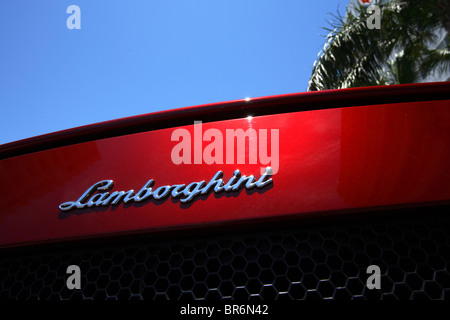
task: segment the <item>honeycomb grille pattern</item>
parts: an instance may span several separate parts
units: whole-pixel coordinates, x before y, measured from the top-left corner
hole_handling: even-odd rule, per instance
[[[18,256],[0,255],[0,299],[170,299],[177,300],[208,299],[263,300],[291,299],[450,299],[450,222],[450,218],[405,219],[396,222],[386,217],[376,220],[327,224],[278,228],[274,231],[263,230],[176,240],[158,239],[138,243],[65,250],[53,250]],[[70,290],[66,288],[67,266],[75,264],[81,268],[81,290]],[[367,267],[374,264],[381,268],[381,290],[366,288]]]

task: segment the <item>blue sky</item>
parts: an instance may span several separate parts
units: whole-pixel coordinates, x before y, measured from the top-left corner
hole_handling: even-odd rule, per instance
[[[0,144],[87,124],[163,110],[237,99],[306,91],[314,60],[323,46],[325,32],[322,27],[328,27],[329,13],[344,12],[348,0],[325,0],[321,1],[291,0],[102,0],[38,0],[0,0],[0,129]],[[66,25],[68,5],[77,4],[81,10],[81,30],[69,30]]]

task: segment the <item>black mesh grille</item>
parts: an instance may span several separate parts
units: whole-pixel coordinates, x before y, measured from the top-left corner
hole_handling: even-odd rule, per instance
[[[0,260],[0,299],[208,299],[336,299],[450,299],[450,276],[449,272],[450,250],[450,220],[448,215],[430,216],[430,209],[424,209],[416,215],[401,215],[401,221],[393,221],[394,214],[360,221],[335,220],[331,223],[310,223],[287,227],[276,226],[273,230],[242,230],[234,234],[206,235],[168,241],[166,237],[118,245],[99,245],[93,248],[62,248],[18,255],[3,251]],[[73,264],[80,266],[82,273],[82,290],[70,290],[66,288],[66,267]],[[368,275],[365,269],[374,264],[382,268],[381,289],[370,290],[365,286]]]

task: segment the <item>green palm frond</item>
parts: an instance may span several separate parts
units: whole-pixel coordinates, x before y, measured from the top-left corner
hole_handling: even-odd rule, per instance
[[[436,29],[445,27],[448,7],[447,1],[439,0],[411,0],[405,1],[393,0],[391,1],[382,1],[378,3],[381,10],[382,24],[381,30],[367,28],[366,22],[369,15],[362,6],[355,16],[348,12],[345,18],[339,15],[333,15],[334,21],[330,22],[331,28],[323,28],[328,32],[326,44],[319,57],[315,62],[308,86],[308,91],[353,87],[415,82],[420,78],[438,68],[445,70],[449,69],[448,49],[429,50],[428,44],[436,40]]]
[[[442,73],[446,73],[450,72],[450,48],[446,47],[448,48],[442,49],[438,49],[432,50],[424,56],[421,60],[420,71],[422,74],[426,74],[430,72],[435,69]]]

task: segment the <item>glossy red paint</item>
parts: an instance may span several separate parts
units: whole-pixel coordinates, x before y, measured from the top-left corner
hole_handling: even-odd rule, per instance
[[[225,129],[280,129],[280,165],[278,173],[273,176],[273,186],[258,192],[248,192],[244,190],[237,194],[212,194],[187,205],[169,199],[158,203],[150,201],[140,204],[122,204],[105,208],[81,209],[62,214],[57,205],[67,201],[74,201],[89,187],[96,182],[107,179],[114,180],[114,190],[138,190],[150,179],[155,179],[155,187],[210,179],[219,170],[224,171],[224,178],[229,179],[237,167],[245,175],[260,175],[260,164],[238,164],[208,165],[204,164],[176,165],[171,162],[171,150],[178,142],[171,142],[172,127],[78,143],[5,158],[0,161],[0,175],[4,181],[0,188],[0,200],[3,209],[0,215],[0,245],[6,246],[133,233],[226,223],[273,217],[297,217],[327,214],[331,215],[348,210],[411,204],[442,202],[450,200],[450,174],[448,168],[450,156],[450,107],[448,99],[435,100],[421,101],[333,108],[331,100],[329,109],[292,112],[276,114],[276,98],[271,112],[248,119],[244,117],[203,123],[203,132],[212,127],[218,129],[225,135]],[[61,137],[61,132],[21,143],[23,147]],[[239,113],[249,115],[255,110],[240,100]],[[95,130],[96,126],[66,131],[62,136]],[[298,94],[296,100],[291,94],[289,103],[301,103],[307,94]],[[20,143],[5,145],[0,151],[10,152],[11,148],[20,149]],[[185,128],[193,134],[193,124],[186,124],[176,128]],[[196,120],[203,120],[197,107]],[[373,96],[381,89],[371,88]],[[448,83],[440,86],[441,90],[450,87]],[[418,86],[399,86],[411,90]],[[230,102],[230,108],[235,108],[236,102]],[[215,106],[216,113],[224,107]],[[184,109],[188,115],[194,109]]]

